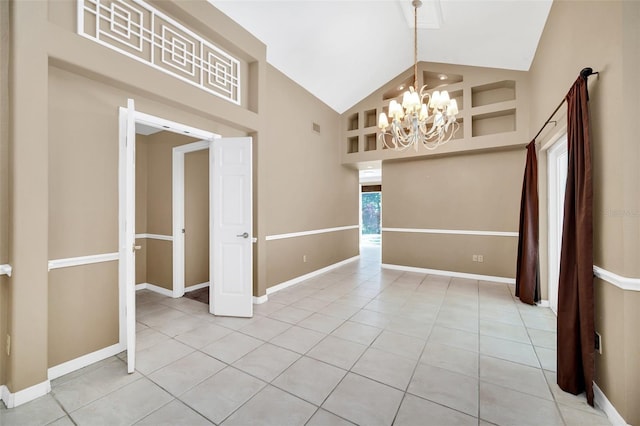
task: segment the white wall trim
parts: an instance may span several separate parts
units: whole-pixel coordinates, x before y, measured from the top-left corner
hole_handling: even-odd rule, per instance
[[[51,260],[48,261],[48,270],[50,271],[54,269],[92,264],[119,260],[119,255],[118,251],[113,253],[109,253],[76,257]]]
[[[630,278],[621,276],[594,265],[593,268],[595,276],[608,282],[624,290],[633,291],[640,291],[640,278]]]
[[[265,237],[265,240],[268,241],[306,236],[318,234],[334,232],[353,229],[358,229],[360,225],[352,225],[348,226],[338,227],[332,228],[328,228],[306,231],[291,233],[271,235]]]
[[[594,401],[597,406],[606,414],[610,422],[615,426],[629,426],[622,416],[618,412],[595,382],[593,382],[594,397]]]
[[[265,293],[265,295],[257,297],[258,296],[253,296],[253,303],[256,304],[262,304],[268,301],[268,297]]]
[[[173,241],[173,236],[171,235],[164,235],[147,233],[143,233],[141,234],[135,234],[135,238],[138,239],[151,239],[169,241]]]
[[[185,293],[197,290],[204,288],[209,287],[210,283],[208,282],[205,282],[201,283],[189,286],[185,288]]]
[[[548,300],[540,300],[537,304],[538,307],[546,308],[550,308],[550,301]]]
[[[436,275],[448,276],[456,278],[462,278],[496,282],[510,284],[515,284],[515,278],[500,277],[459,272],[439,270],[406,266],[389,264],[381,264],[382,268],[398,270],[410,272],[415,272]]]
[[[6,275],[10,277],[11,277],[12,273],[12,266],[8,264],[3,264],[1,265],[0,266],[0,275]]]
[[[311,272],[306,274],[281,283],[270,287],[266,289],[266,295],[268,295],[284,289],[288,287],[292,286],[301,282],[319,275],[347,264],[357,260],[361,257],[358,255],[351,258],[346,259],[328,266]]]
[[[136,291],[143,290],[145,289],[151,291],[155,292],[168,297],[174,298],[174,294],[172,291],[165,288],[148,283],[147,283],[136,284],[135,289]]]
[[[7,407],[8,408],[14,408],[45,395],[51,391],[51,385],[49,380],[45,381],[12,394],[4,384],[0,388],[2,399]]]
[[[118,343],[79,357],[55,366],[48,369],[48,379],[53,380],[62,376],[118,354],[126,349],[125,345],[121,343]]]
[[[507,237],[518,237],[520,233],[516,232],[490,231],[470,230],[460,230],[438,229],[410,228],[393,228],[383,227],[382,232],[394,232],[417,233],[439,234],[460,235],[494,236]]]

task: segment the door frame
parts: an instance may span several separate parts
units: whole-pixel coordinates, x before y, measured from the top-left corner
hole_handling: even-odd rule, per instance
[[[127,151],[126,147],[127,137],[127,125],[128,107],[119,107],[119,167],[118,198],[119,202],[118,213],[119,228],[118,232],[119,238],[119,251],[121,256],[124,251],[132,249],[127,244],[125,228],[126,223],[135,223],[135,206],[131,216],[128,215],[127,204],[127,185],[131,180],[126,178],[129,173],[133,178],[133,185],[135,189],[135,144],[134,148],[134,164],[132,170],[127,170]],[[211,140],[220,136],[214,133],[148,114],[138,111],[134,109],[133,117],[136,124],[141,124],[180,134],[185,134],[202,140]],[[127,350],[127,314],[126,310],[127,304],[126,268],[122,267],[123,262],[120,260],[119,275],[119,339],[122,346]],[[134,305],[135,303],[135,290],[134,293]]]
[[[173,249],[173,298],[183,297],[185,291],[185,234],[183,231],[185,227],[185,154],[202,150],[211,149],[211,140],[203,140],[179,146],[173,148],[172,159],[172,205]],[[220,135],[214,134],[213,138],[220,138]],[[208,217],[211,219],[211,210]],[[211,282],[211,276],[209,282]]]
[[[566,176],[568,164],[565,161],[564,168],[564,172],[565,178],[563,182],[561,178],[562,173],[560,160],[567,155],[567,136],[566,132],[562,132],[549,143],[546,148],[547,158],[547,180],[548,202],[547,210],[548,252],[548,293],[549,305],[553,312],[557,314],[558,292],[558,283],[560,263],[560,257],[562,241],[562,231],[563,223],[562,219],[564,206],[564,197],[566,182]]]

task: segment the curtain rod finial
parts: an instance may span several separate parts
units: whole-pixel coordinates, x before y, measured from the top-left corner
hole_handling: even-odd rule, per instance
[[[583,68],[580,73],[581,76],[586,79],[588,77],[593,74],[599,74],[596,72],[594,73],[593,69],[590,67],[585,67],[587,68]]]

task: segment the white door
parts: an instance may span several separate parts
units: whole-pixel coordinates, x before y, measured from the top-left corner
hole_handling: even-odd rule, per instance
[[[252,271],[252,139],[248,137],[214,139],[210,151],[210,216],[211,223],[210,230],[210,312],[215,315],[246,317],[252,317],[253,276]]]
[[[549,149],[547,158],[548,176],[549,211],[548,215],[549,227],[549,301],[550,307],[557,315],[558,293],[558,286],[563,224],[564,207],[568,162],[567,139],[565,135]]]
[[[124,263],[126,308],[127,364],[128,373],[133,373],[135,369],[136,336],[135,332],[136,322],[135,289],[135,177],[135,139],[136,135],[135,124],[135,107],[133,99],[128,99],[126,124],[125,171],[125,204],[124,243],[121,247],[120,261]]]

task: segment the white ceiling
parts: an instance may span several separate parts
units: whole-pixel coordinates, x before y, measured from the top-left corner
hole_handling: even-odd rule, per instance
[[[341,114],[346,110],[413,65],[413,20],[411,0],[208,0],[216,7],[233,19],[266,44],[268,62]],[[529,69],[553,0],[426,0],[419,10],[418,35],[418,60],[422,61],[521,70]]]

